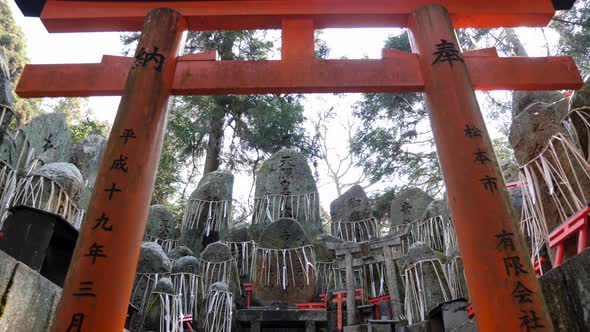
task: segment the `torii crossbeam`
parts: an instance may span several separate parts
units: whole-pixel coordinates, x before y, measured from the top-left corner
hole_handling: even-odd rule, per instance
[[[470,291],[480,331],[553,330],[531,263],[526,255],[501,173],[473,89],[499,89],[522,90],[575,89],[583,84],[572,58],[567,57],[543,58],[501,58],[492,50],[462,52],[454,32],[454,27],[546,26],[555,12],[551,0],[439,0],[317,0],[137,1],[81,1],[47,0],[41,17],[49,32],[118,31],[144,30],[134,58],[104,57],[101,64],[29,65],[25,68],[16,92],[24,97],[123,95],[103,159],[88,212],[66,281],[54,325],[53,331],[118,331],[122,329],[145,225],[165,128],[168,99],[173,94],[279,93],[306,92],[424,92]],[[183,30],[282,28],[282,58],[278,61],[217,61],[213,53],[176,57]],[[314,29],[332,27],[377,27],[409,27],[414,54],[386,49],[380,60],[317,60],[314,55]],[[355,324],[353,316],[348,323]]]

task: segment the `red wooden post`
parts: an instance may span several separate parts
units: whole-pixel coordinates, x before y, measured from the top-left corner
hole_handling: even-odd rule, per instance
[[[490,331],[553,330],[534,271],[526,254],[525,247],[515,223],[515,216],[497,160],[476,99],[472,83],[461,53],[447,9],[439,5],[428,5],[418,9],[411,15],[409,25],[412,37],[412,48],[420,55],[421,69],[425,83],[425,97],[442,170],[449,197],[449,202],[463,259],[467,281],[473,303],[477,311],[477,324],[480,332]]]
[[[102,332],[123,330],[150,203],[165,130],[168,105],[182,33],[187,27],[181,15],[172,9],[153,9],[145,19],[144,28],[132,68],[129,73],[124,92],[99,171],[87,216],[80,235],[64,287],[53,325],[52,331],[69,331]]]

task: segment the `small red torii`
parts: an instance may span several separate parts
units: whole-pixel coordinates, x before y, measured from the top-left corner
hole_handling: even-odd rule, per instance
[[[105,56],[100,64],[26,65],[16,91],[22,97],[123,95],[100,168],[86,221],[82,229],[55,318],[53,331],[120,331],[123,327],[127,305],[133,282],[165,129],[168,103],[170,95],[217,94],[348,92],[424,92],[473,304],[476,310],[479,331],[553,330],[546,310],[535,274],[514,220],[514,214],[473,89],[547,90],[580,88],[582,80],[573,60],[569,57],[499,58],[493,49],[462,53],[453,28],[468,27],[482,28],[526,26],[546,26],[556,12],[551,0],[506,0],[486,1],[464,0],[300,0],[296,2],[284,0],[171,1],[84,1],[46,0],[40,17],[50,32],[133,31],[143,30],[135,58]],[[214,52],[178,57],[181,37],[185,30],[216,30],[282,29],[281,61],[217,61]],[[414,54],[385,49],[381,60],[319,60],[314,56],[314,28],[408,27]],[[80,287],[90,288],[95,297],[76,297]],[[128,173],[113,167],[113,162],[126,161]]]

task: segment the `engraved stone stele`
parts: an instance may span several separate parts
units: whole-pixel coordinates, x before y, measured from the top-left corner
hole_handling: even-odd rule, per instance
[[[195,191],[191,194],[186,206],[181,227],[180,244],[189,247],[195,254],[199,254],[208,244],[218,241],[221,233],[225,232],[229,228],[232,217],[232,197],[234,177],[230,172],[220,170],[208,173],[201,179]]]
[[[70,162],[78,167],[84,177],[86,187],[93,187],[96,179],[106,144],[107,141],[105,137],[93,134],[72,146],[71,153]]]
[[[269,224],[281,218],[292,218],[296,220],[311,234],[317,234],[321,232],[321,222],[319,208],[319,198],[315,180],[305,157],[300,153],[291,149],[282,149],[274,154],[257,169],[253,220],[253,224]]]
[[[439,304],[451,300],[451,295],[443,266],[435,252],[426,244],[421,242],[416,242],[410,248],[407,254],[401,258],[401,263],[402,275],[404,279],[405,289],[405,310],[407,319],[410,324],[427,319],[427,313]]]
[[[33,119],[23,126],[17,135],[16,143],[17,147],[17,153],[22,154],[30,153],[30,149],[34,150],[35,159],[39,160],[44,164],[56,162],[69,162],[71,150],[71,133],[66,121],[66,115],[63,113],[47,113],[39,116]],[[18,168],[25,168],[21,163]]]
[[[392,201],[391,206],[391,215],[390,220],[391,228],[390,232],[395,233],[399,227],[417,220],[421,218],[424,212],[433,200],[429,195],[420,189],[416,188],[408,188],[399,192]]]
[[[281,218],[267,226],[257,241],[252,278],[253,288],[253,302],[266,306],[274,302],[281,302],[291,304],[299,302],[309,302],[313,299],[315,284],[315,256],[312,244],[303,228],[296,220],[288,218]]]
[[[166,252],[168,252],[176,247],[178,242],[178,237],[176,225],[173,214],[170,211],[166,206],[157,204],[150,207],[145,233],[145,241],[158,242]]]
[[[362,187],[358,185],[354,185],[348,190],[330,204],[331,226],[331,231],[332,235],[349,242],[359,242],[366,241],[379,236],[379,227],[377,222],[371,213],[371,206],[366,194]]]
[[[546,242],[548,234],[570,217],[586,206],[590,199],[590,166],[583,156],[583,152],[576,138],[571,136],[563,121],[567,114],[567,107],[563,108],[564,101],[551,104],[543,103],[534,103],[514,118],[510,130],[509,140],[514,150],[516,159],[520,166],[519,173],[519,179],[523,196],[524,215],[522,216],[523,228],[531,254],[531,259],[537,260]],[[576,252],[575,243],[566,243],[566,255]]]

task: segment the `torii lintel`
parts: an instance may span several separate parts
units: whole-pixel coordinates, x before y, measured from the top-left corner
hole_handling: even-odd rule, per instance
[[[455,28],[467,27],[482,28],[528,26],[542,27],[547,25],[556,12],[551,0],[530,0],[524,1],[504,0],[484,1],[462,0],[334,0],[297,0],[296,5],[290,0],[242,0],[220,1],[81,1],[47,0],[41,14],[41,18],[49,32],[136,31],[142,30],[144,18],[151,9],[161,7],[171,8],[181,13],[187,22],[189,30],[236,30],[259,29],[279,29],[284,18],[304,18],[313,19],[316,28],[387,27],[407,27],[410,14],[418,8],[428,4],[438,4],[444,6],[449,12]]]
[[[268,61],[216,61],[215,52],[210,52],[179,57],[172,89],[173,95],[204,95],[286,93],[361,92],[418,92],[424,90],[424,80],[421,73],[418,56],[412,53],[383,49],[383,59],[365,60],[322,60],[310,59],[302,62]],[[582,80],[571,57],[543,57],[539,58],[517,57],[498,57],[494,48],[463,53],[475,89],[481,90],[538,90],[575,89],[581,86]],[[66,97],[122,95],[128,72],[134,60],[129,57],[104,56],[100,64],[71,64],[27,65],[17,86],[17,94],[22,97]]]

